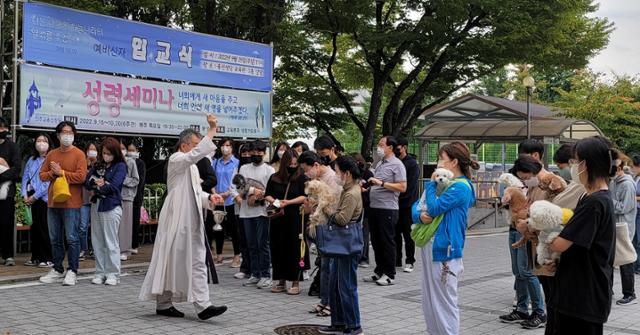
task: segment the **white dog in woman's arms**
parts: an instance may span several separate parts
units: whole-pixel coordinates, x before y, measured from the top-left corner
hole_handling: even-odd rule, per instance
[[[550,248],[551,243],[560,233],[568,222],[572,217],[574,212],[569,209],[563,208],[544,200],[533,202],[529,209],[530,214],[528,222],[528,226],[530,230],[539,231],[537,248],[536,248],[538,264],[545,265],[553,263],[560,257],[560,253],[552,252]]]
[[[444,192],[453,181],[452,180],[454,176],[452,172],[443,168],[439,168],[434,171],[431,180],[437,183],[436,191],[436,195],[439,196]],[[424,191],[419,201],[418,209],[422,215],[424,213],[428,214],[428,209]],[[415,228],[415,224],[412,225],[412,229]]]
[[[309,217],[309,236],[315,239],[316,233],[315,226],[326,224],[328,223],[330,215],[334,214],[337,210],[338,204],[339,201],[326,183],[316,180],[312,180],[305,183],[305,194],[307,194],[308,200],[312,204],[312,211]]]

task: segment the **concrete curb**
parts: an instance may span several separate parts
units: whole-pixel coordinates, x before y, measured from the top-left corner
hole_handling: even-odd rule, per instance
[[[42,268],[43,272],[39,273],[0,277],[0,285],[5,285],[32,281],[36,281],[49,270],[47,269],[43,269]],[[141,263],[137,263],[127,264],[122,266],[122,272],[141,272],[147,269],[150,263],[148,262],[143,262]],[[95,272],[95,268],[85,268],[83,269],[79,269],[78,274],[83,275],[91,274]]]
[[[510,227],[506,226],[505,227],[493,228],[486,228],[475,230],[468,230],[466,235],[469,236],[479,236],[496,234],[508,232]]]

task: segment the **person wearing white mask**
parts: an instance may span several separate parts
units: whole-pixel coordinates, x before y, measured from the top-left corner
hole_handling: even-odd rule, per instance
[[[6,193],[0,194],[0,226],[0,252],[6,266],[15,266],[14,256],[15,198],[16,189],[15,180],[19,177],[21,168],[21,156],[17,145],[8,138],[11,125],[6,119],[0,116],[0,164],[3,168],[0,171],[0,188],[4,189],[3,185],[7,186]]]
[[[27,162],[24,171],[21,184],[21,192],[25,206],[27,206],[31,212],[32,218],[32,224],[30,230],[31,247],[32,255],[31,259],[24,264],[27,266],[38,266],[44,268],[53,266],[51,251],[52,253],[47,220],[47,206],[49,182],[42,182],[39,177],[38,173],[44,162],[47,154],[50,148],[50,139],[48,135],[44,134],[39,134],[33,144],[31,157]]]
[[[146,164],[140,157],[140,153],[138,145],[132,141],[127,147],[127,157],[135,160],[139,178],[139,182],[137,187],[137,191],[133,201],[132,243],[130,252],[133,254],[137,254],[139,245],[139,231],[141,211],[143,204],[145,182],[146,180]]]
[[[374,282],[381,286],[394,285],[396,271],[395,269],[396,255],[395,232],[399,214],[399,195],[407,189],[406,169],[402,161],[397,158],[395,154],[398,144],[396,139],[392,136],[385,136],[377,143],[376,154],[380,160],[375,169],[374,177],[369,179],[370,189],[370,208],[369,225],[372,245],[374,250],[376,266],[372,275],[364,278],[365,282]]]
[[[285,151],[290,149],[289,143],[285,142],[280,142],[274,147],[275,149],[272,158],[269,163],[274,169],[275,171],[279,171],[280,161]]]
[[[120,247],[118,236],[119,228],[124,217],[123,212],[123,184],[128,176],[127,165],[122,154],[119,141],[112,137],[106,137],[102,143],[101,167],[105,172],[99,173],[97,163],[88,173],[84,186],[93,192],[91,214],[93,227],[91,231],[92,241],[96,264],[96,271],[92,283],[98,285],[104,284],[114,286],[118,284],[120,279],[121,260]]]
[[[52,183],[50,184],[48,196],[48,210],[47,217],[52,248],[53,262],[53,269],[46,275],[39,278],[42,283],[52,283],[57,282],[64,278],[63,285],[72,286],[76,284],[76,278],[79,264],[80,244],[79,239],[80,209],[82,205],[82,188],[87,172],[87,165],[85,155],[82,151],[73,145],[76,129],[73,122],[63,121],[56,126],[56,133],[61,145],[60,147],[53,150],[48,154],[39,173],[39,177],[43,182],[53,182],[58,178],[66,178],[71,196],[64,202],[54,202]],[[65,275],[63,264],[65,253],[64,235],[65,233],[68,247],[68,270]]]
[[[80,247],[80,253],[79,260],[83,261],[90,251],[89,246],[88,230],[91,223],[91,192],[83,187],[82,196],[83,204],[81,208],[81,217],[79,229]],[[91,169],[97,160],[98,152],[98,146],[94,143],[89,142],[86,146],[87,170]]]
[[[122,187],[122,217],[119,228],[118,234],[122,261],[127,261],[131,253],[132,246],[133,206],[133,201],[138,190],[139,176],[136,163],[134,159],[127,156],[127,150],[125,145],[121,140],[120,145],[121,154],[125,161],[127,168],[127,174]]]

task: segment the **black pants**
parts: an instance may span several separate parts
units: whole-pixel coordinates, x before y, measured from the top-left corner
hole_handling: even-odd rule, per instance
[[[395,262],[396,258],[395,229],[398,220],[399,210],[379,209],[371,208],[369,219],[369,225],[371,237],[371,243],[373,247],[376,264],[374,271],[377,276],[387,275],[390,279],[395,279]]]
[[[551,276],[538,276],[538,279],[542,287],[544,294],[545,303],[547,320],[545,330],[545,335],[553,334],[552,333],[555,323],[555,313],[553,309],[549,303],[552,292],[553,283],[555,278]]]
[[[398,220],[396,227],[395,233],[396,255],[396,266],[402,266],[402,254],[403,238],[406,256],[405,263],[408,264],[415,264],[415,243],[411,237],[411,232],[412,218],[411,207],[406,208],[400,208]]]
[[[625,265],[620,266],[620,272],[622,288],[622,292],[624,297],[635,296],[635,292],[634,287],[635,284],[634,263],[630,263]]]
[[[247,241],[246,234],[244,226],[244,220],[236,216],[236,221],[238,225],[239,235],[239,241],[240,249],[242,256],[242,260],[240,268],[240,272],[247,274],[251,274],[251,264],[250,253]]]
[[[47,203],[41,200],[36,200],[31,206],[31,208],[33,223],[30,230],[32,255],[31,260],[35,261],[44,262],[52,261],[52,249],[50,241],[47,217],[47,209],[48,211]]]
[[[241,251],[240,247],[239,234],[239,230],[235,213],[235,205],[225,206],[227,214],[225,219],[221,224],[224,230],[220,231],[213,231],[213,225],[216,223],[212,220],[210,229],[216,244],[216,253],[221,256],[223,248],[225,237],[227,235],[231,237],[234,255],[240,255]],[[222,206],[218,206],[215,210],[223,210]]]
[[[4,200],[0,200],[0,247],[1,251],[0,252],[3,259],[12,258],[14,257],[14,230],[15,208],[15,201],[14,197],[10,197],[10,199]]]
[[[370,236],[369,221],[369,220],[368,216],[363,219],[363,248],[360,260],[360,262],[369,263]]]
[[[554,319],[555,319],[554,325],[549,334],[556,335],[576,334],[585,335],[603,335],[603,323],[593,323],[557,312],[556,311]],[[548,324],[546,328],[550,328]]]
[[[140,241],[139,235],[140,219],[141,205],[138,205],[134,203],[133,207],[132,224],[132,247],[133,249],[137,249],[139,247]]]

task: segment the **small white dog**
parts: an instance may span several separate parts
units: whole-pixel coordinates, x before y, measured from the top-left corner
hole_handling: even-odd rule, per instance
[[[315,226],[320,225],[327,224],[330,216],[336,212],[339,201],[331,191],[328,185],[323,182],[316,180],[310,180],[305,185],[305,193],[314,205],[314,209],[309,218],[309,235],[314,239],[316,235],[316,231]]]
[[[437,186],[436,191],[437,196],[440,196],[447,188],[452,182],[451,180],[454,176],[452,172],[446,169],[442,168],[437,168],[432,176],[432,181],[436,182]],[[424,191],[419,201],[418,210],[422,213],[428,213],[428,210]],[[415,224],[412,225],[412,229],[415,228]]]
[[[550,244],[560,233],[563,229],[565,224],[570,220],[573,215],[572,211],[568,209],[560,207],[545,200],[533,202],[529,209],[530,215],[528,225],[529,229],[540,231],[538,238],[538,244],[536,249],[537,255],[537,262],[542,265],[549,264],[560,258],[560,253],[552,252],[550,248]]]
[[[511,173],[503,173],[498,179],[499,183],[506,186],[507,187],[514,187],[523,188],[525,187],[522,181]]]

